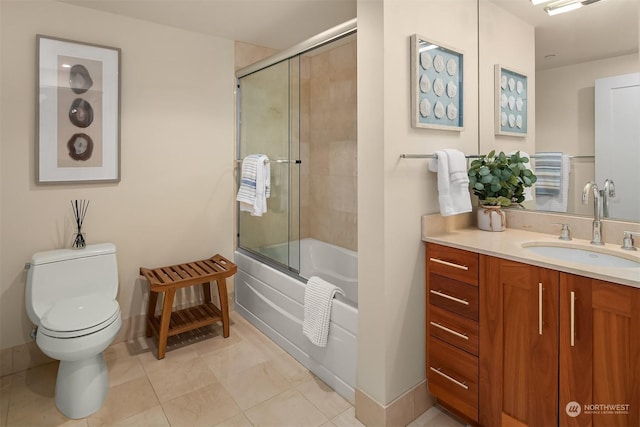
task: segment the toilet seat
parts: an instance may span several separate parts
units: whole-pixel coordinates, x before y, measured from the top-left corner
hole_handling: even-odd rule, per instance
[[[73,338],[91,334],[106,328],[120,316],[120,311],[118,302],[102,295],[93,295],[76,297],[58,301],[41,317],[39,333],[55,338]]]

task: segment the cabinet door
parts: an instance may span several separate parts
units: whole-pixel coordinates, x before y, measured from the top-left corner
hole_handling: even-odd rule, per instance
[[[548,426],[557,425],[558,415],[558,293],[559,272],[487,256],[481,256],[480,312],[480,423],[484,426]]]
[[[640,427],[640,289],[625,286],[563,273],[561,277],[561,287],[560,314],[561,318],[560,351],[560,426],[629,426]]]

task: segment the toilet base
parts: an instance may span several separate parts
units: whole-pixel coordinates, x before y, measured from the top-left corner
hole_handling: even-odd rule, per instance
[[[60,412],[67,417],[73,419],[84,418],[94,413],[100,409],[106,397],[109,387],[108,372],[103,353],[89,358],[76,361],[60,361],[55,388],[55,403]]]

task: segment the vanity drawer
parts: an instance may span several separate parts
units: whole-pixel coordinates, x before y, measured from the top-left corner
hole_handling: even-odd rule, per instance
[[[435,244],[427,243],[426,256],[427,272],[434,273],[452,278],[467,283],[478,286],[479,270],[479,254],[455,248],[448,247]]]
[[[427,277],[429,282],[428,289],[428,299],[430,304],[471,319],[477,321],[479,317],[478,302],[478,287],[468,284],[436,274],[431,274]]]
[[[429,308],[429,322],[428,327],[430,335],[440,339],[461,349],[471,353],[477,356],[479,345],[478,323],[470,319],[455,314],[432,305]]]
[[[427,374],[429,391],[439,399],[456,409],[468,417],[476,421],[478,420],[478,385],[479,365],[478,358],[452,346],[432,336],[428,340],[429,350],[429,358],[427,367]]]

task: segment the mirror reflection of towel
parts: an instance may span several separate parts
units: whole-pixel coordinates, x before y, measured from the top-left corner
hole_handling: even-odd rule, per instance
[[[559,195],[562,179],[562,152],[537,152],[535,158],[535,174],[537,178],[535,189],[536,196],[545,195]]]
[[[568,154],[557,153],[560,155],[561,163],[559,176],[554,177],[555,183],[549,183],[549,180],[545,181],[545,177],[543,173],[541,183],[538,169],[539,163],[538,153],[536,155],[536,168],[535,172],[538,179],[536,183],[536,209],[540,210],[556,212],[567,212],[568,206],[569,179],[571,162]],[[558,187],[557,191],[551,191],[553,188],[543,188],[546,187]],[[540,153],[544,155],[549,153]]]

